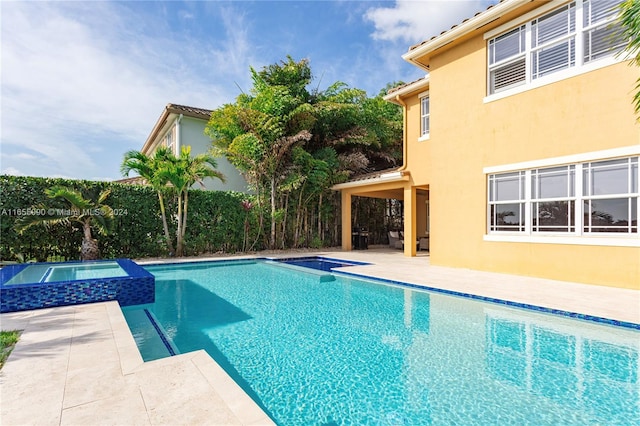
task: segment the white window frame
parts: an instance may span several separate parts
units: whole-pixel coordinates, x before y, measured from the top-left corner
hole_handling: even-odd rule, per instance
[[[564,165],[566,166],[540,168],[531,170],[529,172],[531,176],[531,194],[530,198],[531,214],[531,234],[547,235],[554,233],[561,235],[568,235],[576,232],[577,209],[576,190],[576,165]],[[553,202],[567,203],[569,213],[567,225],[540,225],[540,223],[536,223],[540,215],[540,209],[547,203],[555,203]],[[544,196],[540,194],[540,181],[545,178],[554,177],[564,176],[567,180],[567,184],[564,195]]]
[[[609,24],[617,19],[617,15],[612,15],[605,20],[592,24],[585,25],[584,10],[584,4],[591,0],[575,0],[571,2],[564,0],[555,0],[526,14],[515,20],[500,26],[486,33],[484,37],[487,42],[487,77],[486,85],[487,95],[483,101],[487,103],[575,76],[624,61],[628,59],[628,55],[618,54],[621,50],[613,50],[610,54],[586,61],[584,57],[584,39],[591,30]],[[542,46],[532,48],[532,22],[561,8],[575,3],[575,31],[565,36],[567,38],[574,38],[574,65],[564,69],[534,78],[532,70],[532,55],[534,51]],[[522,53],[492,64],[490,56],[490,43],[500,36],[521,26],[525,26],[525,81],[491,94],[491,72],[495,69],[522,58]],[[554,44],[561,39],[557,39],[548,44]]]
[[[588,184],[583,188],[583,208],[585,203],[597,203],[603,201],[625,200],[627,204],[627,213],[631,220],[626,226],[627,230],[624,234],[632,233],[632,229],[635,229],[635,233],[640,233],[638,215],[638,210],[640,206],[637,201],[640,184],[636,175],[636,181],[632,181],[634,167],[638,175],[639,157],[626,157],[618,160],[625,160],[627,161],[607,162],[591,162],[583,164],[583,182]],[[591,185],[592,181],[593,173],[616,170],[622,169],[626,169],[627,176],[626,191],[615,192],[611,192],[600,194],[593,194]],[[584,233],[595,234],[599,233],[598,229],[602,228],[625,229],[619,226],[601,226],[593,225],[592,220],[592,215],[589,215],[589,219],[583,225]],[[636,210],[636,222],[634,226],[632,216],[633,208],[633,204],[635,204]]]
[[[489,233],[500,233],[517,234],[530,233],[526,227],[529,222],[528,218],[526,201],[530,198],[526,181],[525,171],[514,171],[503,173],[487,175],[488,192],[487,212],[488,216],[488,227]],[[520,224],[497,223],[497,219],[499,215],[496,211],[502,206],[510,206],[517,205],[518,213],[520,220]],[[509,198],[503,198],[499,197],[499,183],[506,181],[517,181],[517,196]],[[494,228],[503,228],[502,230],[493,229]],[[494,225],[494,215],[496,220]],[[505,216],[514,216],[512,214]]]
[[[584,222],[585,201],[601,199],[628,199],[630,211],[635,208],[636,216],[631,218],[630,229],[634,221],[640,221],[640,176],[636,176],[637,181],[631,182],[632,176],[629,172],[628,192],[619,194],[593,195],[589,193],[588,189],[584,188],[583,171],[588,169],[594,163],[599,163],[605,161],[631,159],[640,169],[640,144],[627,147],[563,157],[559,157],[501,166],[487,167],[483,170],[487,184],[486,221],[486,233],[483,238],[486,241],[562,244],[608,246],[640,247],[640,224],[634,226],[638,232],[592,232]],[[569,192],[567,198],[575,200],[574,219],[576,229],[572,232],[536,232],[532,229],[533,217],[533,204],[537,201],[532,194],[532,171],[536,169],[550,168],[560,166],[575,166],[575,175],[573,193]],[[491,175],[515,172],[522,172],[525,176],[525,222],[524,231],[519,232],[499,231],[491,231],[491,204],[489,184]]]
[[[164,138],[164,145],[174,154],[176,154],[175,149],[175,145],[174,128],[172,127],[167,133]]]
[[[429,91],[426,91],[419,94],[418,96],[420,103],[420,132],[419,141],[424,141],[430,139],[430,104]],[[429,110],[425,115],[424,108],[424,103],[423,103],[425,99],[428,100]],[[427,123],[427,130],[425,133],[424,123],[425,119]]]

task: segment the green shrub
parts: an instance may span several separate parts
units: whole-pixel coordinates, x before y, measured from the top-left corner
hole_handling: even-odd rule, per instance
[[[45,196],[44,190],[54,185],[62,185],[80,189],[87,188],[112,189],[107,204],[113,208],[116,215],[113,231],[108,236],[97,236],[103,258],[129,258],[158,257],[167,255],[163,234],[157,195],[150,187],[106,182],[11,176],[1,175],[0,182],[0,258],[6,260],[34,259],[40,261],[59,259],[76,260],[80,258],[79,248],[81,244],[82,234],[80,229],[74,229],[69,226],[33,227],[20,234],[15,231],[14,224],[19,215],[33,213],[29,208],[41,204],[49,208],[62,208],[65,206]],[[242,200],[249,198],[246,194],[230,192],[191,190],[189,198],[189,215],[185,240],[187,255],[195,255],[208,252],[235,252],[243,249],[244,225],[247,213],[242,207]],[[257,226],[256,214],[253,210],[249,215],[252,242],[259,233]],[[167,212],[175,212],[175,206],[170,202]],[[169,225],[175,236],[175,221]]]

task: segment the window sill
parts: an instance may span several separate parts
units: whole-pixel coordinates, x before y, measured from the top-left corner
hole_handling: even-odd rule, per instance
[[[623,236],[614,236],[610,235],[602,236],[562,236],[557,234],[545,236],[512,234],[486,234],[482,237],[484,241],[501,242],[526,243],[559,244],[569,245],[598,246],[638,247],[640,247],[640,234],[626,234]]]
[[[425,134],[427,135],[424,135],[418,138],[418,142],[420,142],[425,141],[430,139],[430,135],[429,134]]]

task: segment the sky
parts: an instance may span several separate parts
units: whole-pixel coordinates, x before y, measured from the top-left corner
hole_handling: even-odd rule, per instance
[[[120,166],[125,152],[141,148],[167,103],[212,109],[234,102],[239,93],[251,89],[250,66],[258,70],[286,59],[290,54],[296,61],[308,58],[314,78],[310,86],[322,90],[339,80],[372,96],[377,95],[388,83],[402,81],[408,82],[424,76],[424,72],[401,59],[411,45],[432,37],[485,9],[497,0],[383,1],[318,0],[306,1],[0,1],[0,174],[98,180],[121,179]]]

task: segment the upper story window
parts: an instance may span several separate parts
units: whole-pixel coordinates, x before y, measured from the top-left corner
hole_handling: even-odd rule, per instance
[[[174,148],[175,142],[173,132],[173,127],[166,135],[164,139],[164,143],[167,148],[169,148],[170,151],[175,154],[175,146]]]
[[[623,36],[623,29],[621,25],[615,25],[615,21],[617,14],[617,7],[620,1],[614,0],[585,0],[584,5],[585,11],[583,15],[584,45],[584,63],[589,62],[604,56],[610,56],[612,51],[620,51],[626,44],[626,40]]]
[[[429,98],[428,94],[421,97],[420,100],[421,122],[420,137],[425,138],[429,136],[430,128],[430,113]]]
[[[531,78],[535,79],[551,73],[565,69],[575,65],[575,41],[576,35],[575,12],[575,3],[572,3],[531,22]]]
[[[565,5],[507,31],[488,40],[489,95],[533,82],[538,79],[571,68],[578,68],[603,57],[611,56],[621,50],[627,42],[622,36],[621,26],[616,22],[618,0],[578,0]]]

